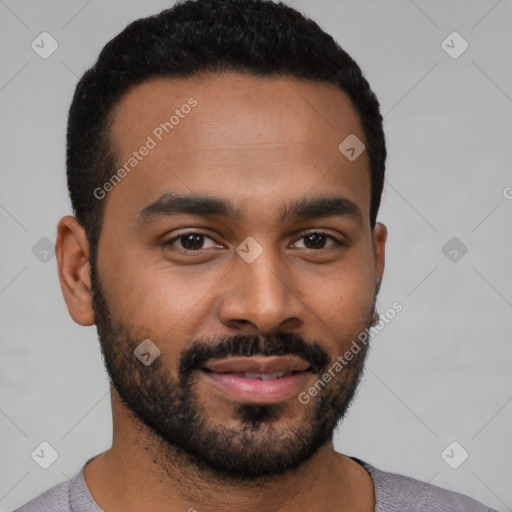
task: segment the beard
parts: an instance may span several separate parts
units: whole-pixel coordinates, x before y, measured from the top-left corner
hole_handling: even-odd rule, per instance
[[[264,405],[231,402],[230,422],[215,420],[215,409],[202,401],[196,389],[199,373],[207,361],[214,358],[260,355],[269,356],[296,355],[311,364],[310,370],[319,377],[333,364],[329,354],[316,342],[306,342],[299,334],[283,331],[276,331],[264,337],[253,335],[226,336],[212,340],[199,339],[191,341],[181,354],[179,368],[167,367],[160,356],[147,367],[134,355],[134,350],[145,337],[136,335],[142,329],[118,322],[112,316],[92,265],[91,280],[95,321],[105,366],[112,385],[124,406],[140,424],[140,430],[149,434],[165,467],[169,464],[188,465],[202,471],[213,471],[217,477],[239,482],[268,479],[297,468],[309,460],[325,445],[331,443],[336,426],[349,408],[361,378],[369,345],[363,344],[360,351],[307,405],[285,402]],[[168,339],[155,342],[161,348],[171,345],[172,341]],[[362,330],[370,327],[374,309],[372,309]],[[291,414],[299,409],[298,415]]]

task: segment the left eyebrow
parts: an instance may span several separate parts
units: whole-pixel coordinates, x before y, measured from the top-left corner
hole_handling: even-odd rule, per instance
[[[335,217],[351,217],[362,225],[363,217],[361,209],[353,202],[347,198],[342,196],[337,196],[333,197],[322,197],[304,198],[284,207],[280,212],[279,219],[281,223],[294,218],[306,219],[310,220],[318,218]]]
[[[178,195],[167,193],[161,196],[154,202],[142,209],[138,214],[138,218],[141,223],[147,223],[161,217],[183,214],[188,214],[200,216],[213,216],[241,219],[241,211],[235,207],[230,200],[215,196],[193,195]],[[361,210],[354,202],[342,196],[326,197],[320,196],[311,198],[302,198],[289,205],[285,205],[278,211],[278,222],[284,222],[294,219],[311,219],[331,217],[351,217],[361,225],[363,218]]]

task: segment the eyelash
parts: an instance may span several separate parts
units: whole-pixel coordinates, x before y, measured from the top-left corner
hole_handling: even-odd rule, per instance
[[[203,236],[217,243],[209,234],[199,231],[190,231],[192,232],[183,233],[162,243],[164,247],[172,247],[174,243],[183,237],[190,235],[198,235]],[[327,232],[320,230],[316,230],[304,234],[296,240],[300,240],[308,236],[308,235],[317,234],[323,235],[334,242],[336,246],[345,247],[348,245]],[[177,250],[184,253],[194,253],[199,254],[207,249],[190,250],[181,248],[174,248]],[[319,252],[323,250],[327,250],[331,247],[325,247],[327,248],[313,249],[306,249],[312,251]]]

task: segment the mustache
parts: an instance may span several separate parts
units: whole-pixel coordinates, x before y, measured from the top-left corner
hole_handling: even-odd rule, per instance
[[[311,367],[310,371],[317,373],[323,373],[328,367],[330,363],[330,358],[327,352],[317,342],[307,343],[299,334],[287,332],[276,332],[263,337],[257,335],[243,334],[232,336],[227,336],[218,340],[214,344],[200,340],[194,342],[181,354],[179,370],[182,375],[190,374],[193,370],[198,370],[204,367],[206,362],[212,359],[220,359],[232,356],[243,356],[248,357],[257,355],[268,356],[276,356],[295,355],[309,363]]]

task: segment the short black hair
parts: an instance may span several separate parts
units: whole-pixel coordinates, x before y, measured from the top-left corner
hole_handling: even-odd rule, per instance
[[[370,223],[374,228],[380,203],[384,181],[386,149],[379,103],[356,62],[327,34],[315,22],[283,3],[269,0],[189,0],[180,2],[156,15],[136,20],[105,45],[93,67],[86,71],[77,85],[70,109],[67,130],[67,182],[74,214],[86,232],[91,251],[90,258],[94,263],[102,222],[105,201],[98,200],[92,191],[107,181],[116,171],[116,156],[109,135],[113,107],[129,89],[152,78],[167,77],[183,78],[202,72],[238,71],[261,77],[287,76],[333,83],[347,94],[359,115],[366,139],[366,148],[369,159],[371,188]]]

